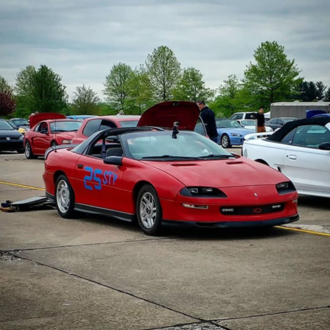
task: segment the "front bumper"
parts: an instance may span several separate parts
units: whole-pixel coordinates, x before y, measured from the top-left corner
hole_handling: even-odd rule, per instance
[[[9,141],[4,139],[0,139],[0,151],[14,151],[21,150],[24,148],[23,144],[23,140],[13,139],[9,140]]]
[[[233,145],[242,145],[244,140],[245,139],[241,136],[242,137],[236,136],[231,136],[230,134],[229,138],[230,136],[230,144]]]

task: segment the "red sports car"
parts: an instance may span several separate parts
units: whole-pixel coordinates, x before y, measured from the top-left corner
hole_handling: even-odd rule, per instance
[[[104,129],[126,127],[133,127],[137,126],[140,116],[132,116],[128,115],[116,116],[112,116],[103,116],[88,118],[84,120],[81,126],[77,132],[72,140],[72,144],[78,144],[85,140],[94,133]]]
[[[297,202],[298,195],[294,186],[283,174],[266,166],[230,153],[212,141],[194,132],[180,130],[180,127],[194,127],[199,114],[191,104],[189,113],[187,103],[181,102],[165,111],[166,117],[161,119],[165,126],[174,121],[173,130],[165,130],[154,127],[145,127],[109,129],[97,132],[76,147],[49,149],[45,155],[45,172],[43,176],[46,188],[46,196],[55,202],[59,214],[66,219],[72,217],[75,211],[80,211],[106,215],[128,221],[137,220],[141,229],[148,235],[155,235],[160,232],[162,220],[189,222],[205,227],[272,226],[298,221]],[[159,126],[160,119],[155,112],[149,112],[144,118],[144,123],[149,124],[153,121]]]
[[[56,113],[39,113],[41,114],[32,115],[29,117],[31,130],[27,131],[24,136],[24,145],[26,158],[31,159],[37,156],[44,156],[45,152],[49,147],[64,144],[71,144],[72,140],[82,123],[77,120],[67,119],[64,115]]]

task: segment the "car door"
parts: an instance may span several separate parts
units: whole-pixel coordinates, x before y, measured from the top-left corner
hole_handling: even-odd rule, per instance
[[[41,122],[36,129],[35,132],[34,136],[32,138],[32,143],[33,143],[32,147],[34,151],[34,153],[40,154],[44,154],[46,150],[50,147],[51,141],[49,126],[47,122]]]
[[[116,165],[104,164],[103,160],[100,152],[94,153],[93,152],[91,147],[89,154],[81,156],[77,162],[75,172],[75,189],[80,192],[76,197],[76,203],[85,206],[100,208],[110,211],[122,211],[122,206],[125,201],[123,197],[123,174],[125,169]],[[101,151],[100,146],[98,144],[99,151]]]
[[[320,150],[319,145],[324,142],[330,142],[330,131],[326,127],[318,125],[305,125],[297,128],[292,140],[292,142],[287,148],[285,153],[284,164],[281,171],[293,181],[297,189],[302,193],[304,191],[313,192],[318,192],[330,194],[330,150]]]

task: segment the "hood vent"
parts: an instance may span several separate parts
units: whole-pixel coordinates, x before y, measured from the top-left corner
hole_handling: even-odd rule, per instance
[[[182,164],[178,163],[175,163],[171,164],[171,166],[178,167],[183,167],[194,166],[198,166],[197,164],[193,163],[180,163]]]

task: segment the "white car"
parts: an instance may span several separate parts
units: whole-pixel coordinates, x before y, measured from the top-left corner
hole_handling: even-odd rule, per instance
[[[304,119],[298,120],[287,123],[280,129],[272,134],[263,133],[265,137],[257,138],[252,134],[247,135],[243,144],[242,151],[242,155],[248,158],[268,165],[281,172],[289,178],[294,184],[299,193],[303,195],[326,197],[330,198],[330,117],[318,117],[320,118]]]
[[[237,120],[237,122],[238,122],[246,129],[256,132],[257,120],[250,119],[247,119],[243,120]],[[273,129],[271,127],[267,126],[265,126],[266,132],[273,132]]]

